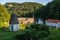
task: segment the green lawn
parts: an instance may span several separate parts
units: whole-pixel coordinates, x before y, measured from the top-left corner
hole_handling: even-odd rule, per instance
[[[25,25],[21,24],[19,27],[19,29],[22,29],[20,31],[14,32],[9,32],[8,27],[1,27],[0,25],[0,40],[10,40],[16,35],[19,33],[20,33],[25,29]]]
[[[16,35],[22,32],[21,30],[17,32],[10,32],[7,30],[0,30],[0,40],[10,40]],[[45,38],[45,40],[60,40],[60,29],[50,28],[49,31],[50,29],[50,33],[49,37]]]
[[[49,37],[46,38],[46,40],[60,40],[60,29],[52,28],[50,28],[50,33]]]
[[[0,30],[0,40],[12,40],[13,37],[18,34],[22,32],[22,30],[15,32],[11,32],[3,30]]]

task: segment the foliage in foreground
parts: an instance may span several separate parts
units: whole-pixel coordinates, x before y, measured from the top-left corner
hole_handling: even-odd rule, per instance
[[[5,28],[0,28],[0,40],[16,40],[14,39],[18,40],[18,38],[25,40],[23,39],[27,38],[25,39],[30,39],[31,37],[31,36],[35,35],[35,36],[40,34],[35,34],[37,33],[30,30],[31,29],[22,30],[15,32],[10,32],[9,33],[8,28],[3,27]],[[48,37],[43,38],[43,40],[60,40],[60,29],[53,28],[49,28],[50,34]],[[33,34],[32,35],[32,33],[33,33]],[[16,36],[17,36],[17,37],[16,38]],[[27,36],[27,37],[26,38],[26,36]]]
[[[49,36],[49,28],[45,25],[33,24],[29,26],[27,26],[26,30],[23,31],[25,32],[19,33],[19,34],[15,36],[15,40],[42,40],[44,38]]]

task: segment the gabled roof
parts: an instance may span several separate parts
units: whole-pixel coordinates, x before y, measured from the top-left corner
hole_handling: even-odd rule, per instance
[[[9,24],[18,24],[18,19],[16,15],[15,14],[11,14],[11,18],[10,19]]]
[[[60,20],[49,19],[45,21],[48,21],[46,22],[56,23],[60,22]]]

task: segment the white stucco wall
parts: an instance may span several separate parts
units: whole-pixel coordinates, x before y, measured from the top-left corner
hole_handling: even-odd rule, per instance
[[[9,31],[18,31],[19,29],[19,24],[9,24]],[[12,29],[11,26],[13,26],[13,30],[10,29]]]
[[[44,23],[48,26],[54,26],[52,27],[60,28],[60,23],[53,23],[45,21],[47,22]]]
[[[43,24],[43,21],[40,19],[39,18],[38,24]]]
[[[59,28],[60,28],[60,23],[57,23],[56,27]]]
[[[47,20],[45,23],[47,26],[51,26],[56,27],[56,23],[47,22]]]

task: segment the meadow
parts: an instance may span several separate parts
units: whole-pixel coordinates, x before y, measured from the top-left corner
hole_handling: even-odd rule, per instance
[[[23,32],[23,30],[20,30],[16,32],[12,32],[8,31],[8,28],[0,28],[0,40],[13,40],[13,37],[18,34]],[[54,28],[49,28],[50,32],[50,35],[47,37],[42,40],[60,40],[60,29]]]
[[[5,25],[2,24],[0,28],[0,40],[12,40],[14,36],[18,34],[19,33],[23,32],[24,28],[25,30],[25,25],[24,24],[20,24],[19,27],[19,29],[22,29],[16,32],[11,32],[9,31],[9,27],[6,23]]]
[[[20,30],[15,32],[11,32],[7,29],[9,28],[0,28],[0,40],[13,40],[14,36],[16,36],[18,34],[23,32],[23,30]]]
[[[49,31],[50,29],[50,33],[49,37],[48,37],[44,40],[60,40],[60,29],[58,28],[50,28]]]

